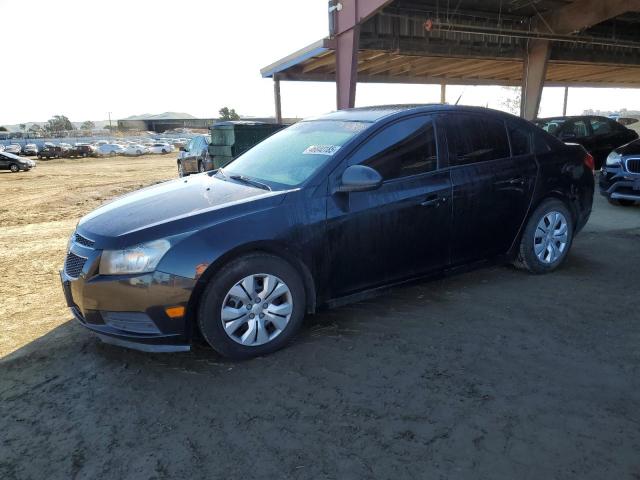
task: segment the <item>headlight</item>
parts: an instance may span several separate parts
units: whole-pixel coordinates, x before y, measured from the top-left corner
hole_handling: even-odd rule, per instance
[[[102,254],[99,267],[99,273],[105,275],[145,273],[153,271],[156,267],[164,255],[169,249],[171,245],[168,240],[157,240],[150,242],[134,246],[121,250],[105,250]]]
[[[606,165],[609,166],[615,166],[620,165],[622,156],[618,153],[614,151],[612,151],[608,156],[606,160]]]

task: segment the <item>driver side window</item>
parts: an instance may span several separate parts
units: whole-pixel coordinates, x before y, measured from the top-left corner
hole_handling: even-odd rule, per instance
[[[384,181],[421,174],[436,170],[437,166],[437,150],[435,128],[431,117],[419,116],[401,120],[385,128],[366,141],[353,156],[349,164],[361,164],[373,168],[379,172]]]

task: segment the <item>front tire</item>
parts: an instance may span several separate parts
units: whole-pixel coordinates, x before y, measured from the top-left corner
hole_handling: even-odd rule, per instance
[[[306,309],[305,290],[300,276],[294,267],[284,260],[273,255],[256,253],[243,256],[232,261],[215,274],[204,291],[198,311],[198,324],[203,336],[210,346],[223,356],[235,359],[243,359],[271,353],[285,346],[301,327]]]
[[[551,272],[558,268],[565,260],[572,244],[574,231],[574,224],[572,215],[564,203],[556,199],[549,199],[542,202],[529,218],[521,239],[517,263],[536,275]]]
[[[15,173],[19,172],[19,166],[16,164],[11,164],[10,167],[10,171],[13,173]]]

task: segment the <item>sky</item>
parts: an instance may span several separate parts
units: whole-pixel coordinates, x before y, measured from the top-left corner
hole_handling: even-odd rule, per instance
[[[327,0],[118,0],[0,0],[3,46],[2,61],[5,68],[0,81],[0,125],[46,120],[57,114],[67,115],[72,121],[105,120],[110,112],[113,119],[144,113],[185,112],[200,117],[215,117],[220,107],[227,106],[246,116],[273,116],[273,81],[259,77],[261,68],[327,35]],[[281,82],[283,117],[304,117],[323,113],[335,109],[335,83]],[[356,106],[393,103],[427,103],[440,101],[439,85],[410,85],[358,84]],[[585,109],[615,110],[623,108],[640,110],[640,90],[572,88],[569,95],[568,114],[580,114]],[[499,87],[448,86],[447,101],[453,104],[461,96],[459,103],[500,108],[506,91]],[[563,89],[545,88],[539,116],[562,114]]]

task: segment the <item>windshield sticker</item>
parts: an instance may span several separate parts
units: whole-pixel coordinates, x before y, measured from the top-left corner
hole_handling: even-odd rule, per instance
[[[340,146],[332,145],[311,145],[304,150],[302,154],[321,155],[333,155],[339,150]]]

